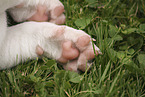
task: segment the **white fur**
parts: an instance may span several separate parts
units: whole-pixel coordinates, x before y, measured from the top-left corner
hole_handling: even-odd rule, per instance
[[[32,16],[36,13],[36,6],[39,5],[46,5],[47,7],[46,13],[47,11],[48,13],[47,14],[49,15],[49,11],[53,10],[56,6],[63,6],[63,4],[58,0],[23,0],[22,4],[25,5],[21,8],[19,8],[15,7],[15,6],[9,9],[8,10],[8,11],[11,15],[15,21],[20,22],[24,21],[25,20],[26,20]],[[52,17],[57,18],[55,16]]]
[[[4,12],[6,11],[4,10],[8,10],[6,9],[11,8],[23,2],[21,1],[23,0],[0,0],[0,14]]]
[[[9,68],[27,60],[28,59],[36,59],[34,58],[39,57],[36,53],[36,48],[38,44],[44,51],[44,56],[46,56],[50,58],[56,59],[56,60],[60,58],[62,53],[62,49],[61,46],[63,41],[70,40],[74,42],[76,42],[79,37],[87,34],[80,30],[78,30],[65,26],[58,26],[58,25],[46,22],[26,22],[15,26],[9,27],[7,27],[7,23],[6,14],[5,12],[8,8],[8,10],[16,21],[23,21],[25,20],[34,14],[36,10],[32,9],[39,4],[45,4],[48,6],[48,10],[50,10],[59,5],[62,5],[59,0],[1,0],[0,3],[0,69],[2,69]],[[15,6],[22,3],[24,4],[24,8],[16,9]],[[58,37],[57,34],[60,29],[64,29],[64,33]]]
[[[22,62],[27,60],[28,58],[33,59],[37,57],[38,57],[35,51],[36,50],[36,46],[39,45],[43,48],[49,58],[51,58],[58,59],[61,55],[61,50],[59,46],[56,41],[51,41],[50,38],[55,34],[57,27],[57,25],[48,23],[43,23],[31,22],[27,22],[25,23],[8,28],[7,31],[8,34],[7,35],[3,41],[3,45],[1,46],[0,55],[0,67],[1,69],[11,67],[14,65],[15,65],[22,61]]]
[[[22,62],[28,59],[28,58],[33,59],[37,57],[38,57],[35,51],[36,50],[36,46],[38,45],[42,46],[45,51],[46,48],[46,55],[51,58],[58,59],[61,55],[61,50],[60,46],[61,45],[57,46],[58,43],[49,41],[49,38],[53,35],[56,30],[58,26],[53,24],[47,23],[43,23],[29,22],[18,25],[11,27],[7,27],[7,20],[5,11],[9,8],[9,12],[15,13],[13,14],[13,18],[17,21],[23,21],[27,19],[30,15],[32,16],[35,12],[35,10],[31,10],[31,11],[24,8],[22,9],[16,10],[15,7],[16,6],[19,4],[23,3],[25,7],[30,6],[35,6],[39,4],[47,4],[49,9],[52,9],[50,8],[55,6],[55,5],[60,4],[59,0],[1,0],[0,3],[0,69],[3,69],[8,68],[14,66],[20,62],[22,61]],[[54,5],[50,6],[50,3]]]

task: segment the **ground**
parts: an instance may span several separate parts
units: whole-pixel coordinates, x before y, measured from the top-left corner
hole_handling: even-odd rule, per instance
[[[96,40],[94,43],[100,48],[103,54],[95,57],[93,64],[89,72],[86,72],[78,74],[77,73],[63,70],[62,67],[53,60],[45,58],[41,60],[36,59],[36,60],[29,61],[19,65],[11,69],[5,70],[0,71],[0,97],[10,97],[8,96],[16,97],[30,96],[37,97],[144,97],[145,95],[145,1],[143,0],[80,0],[61,0],[65,7],[66,25],[79,29],[86,31],[90,35]]]

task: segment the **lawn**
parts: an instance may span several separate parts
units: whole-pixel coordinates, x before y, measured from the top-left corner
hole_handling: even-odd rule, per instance
[[[3,97],[40,97],[145,97],[145,1],[143,0],[61,0],[65,6],[66,24],[67,25],[77,29],[83,30],[93,37],[96,41],[92,43],[97,45],[101,50],[103,54],[95,57],[90,72],[86,72],[78,74],[77,73],[63,70],[61,66],[57,64],[55,60],[44,58],[41,60],[36,59],[34,60],[19,64],[19,65],[11,69],[5,70],[0,71],[0,96]]]

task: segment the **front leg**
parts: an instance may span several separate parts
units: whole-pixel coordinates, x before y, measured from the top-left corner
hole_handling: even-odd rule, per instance
[[[67,61],[71,59],[69,55],[69,58],[65,56],[62,56],[62,49],[63,49],[62,45],[66,40],[64,37],[64,31],[66,27],[59,26],[52,23],[44,22],[38,23],[40,22],[27,22],[8,28],[7,33],[1,45],[0,52],[0,69],[2,69],[9,68],[27,60],[28,59],[35,59],[35,58],[43,55],[44,56],[55,59],[61,62],[65,62],[60,58],[64,57]],[[73,57],[75,56],[70,55]]]
[[[51,39],[53,36],[54,38],[57,33],[57,30],[58,26],[51,23],[43,23],[31,22],[28,22],[24,23],[8,28],[6,36],[1,45],[0,52],[0,69],[3,69],[12,67],[21,62],[23,62],[27,60],[28,59],[34,59],[39,56],[36,51],[37,46],[45,47],[44,48],[45,52],[46,50],[46,55],[50,58],[58,59],[61,55],[61,50],[59,46],[55,44],[59,44],[58,43],[57,41],[52,42]],[[56,53],[53,53],[54,52]]]
[[[10,34],[7,34],[0,51],[0,69],[8,68],[25,61],[28,59],[35,59],[35,58],[43,55],[49,58],[52,58],[61,62],[61,63],[65,63],[71,59],[69,54],[67,53],[73,53],[71,52],[74,50],[62,51],[67,49],[67,47],[68,43],[65,41],[69,41],[74,44],[74,47],[77,47],[82,54],[89,45],[90,43],[90,36],[83,32],[84,31],[74,29],[66,26],[59,26],[51,23],[45,22],[40,23],[36,22],[27,22],[8,28],[8,33]],[[78,56],[78,55],[77,51],[73,51],[77,54],[75,55]],[[85,39],[86,40],[88,41],[80,42]],[[66,45],[67,46],[63,47],[65,44],[64,42],[66,42]],[[68,49],[70,48],[68,45]],[[90,59],[92,57],[91,55]]]

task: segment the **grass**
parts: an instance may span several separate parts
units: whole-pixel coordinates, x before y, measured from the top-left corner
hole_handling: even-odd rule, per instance
[[[30,97],[28,96],[37,97],[145,97],[145,4],[144,0],[61,0],[65,6],[66,11],[65,13],[67,18],[66,25],[79,29],[84,30],[94,38],[97,40],[94,42],[102,51],[103,55],[96,56],[92,67],[89,73],[85,72],[85,73],[78,74],[73,72],[63,70],[55,61],[50,59],[44,58],[42,60],[38,60],[38,59],[26,62],[15,67],[11,69],[5,70],[0,71],[0,97],[24,97],[22,96]]]

